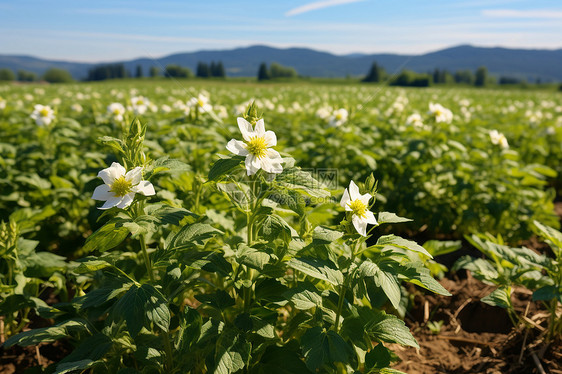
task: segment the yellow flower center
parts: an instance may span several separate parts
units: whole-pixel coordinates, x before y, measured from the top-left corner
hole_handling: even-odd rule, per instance
[[[137,100],[136,105],[144,105],[144,101],[141,99],[139,100]]]
[[[205,104],[203,100],[202,99],[198,99],[197,104],[201,107],[203,107]]]
[[[352,201],[348,203],[348,205],[352,210],[353,214],[358,216],[364,218],[366,217],[367,207],[361,200],[357,199]]]
[[[42,117],[46,117],[49,116],[49,109],[45,108],[44,108],[39,111],[39,112]]]
[[[264,157],[266,157],[265,156],[267,152],[267,144],[266,140],[262,137],[259,137],[255,136],[257,137],[252,137],[248,143],[247,144],[247,149],[249,153],[260,159]]]
[[[434,112],[435,117],[441,116],[443,114],[441,110],[438,109],[437,108]]]
[[[120,109],[117,108],[113,110],[113,114],[117,116],[118,115],[120,114]]]
[[[122,197],[129,193],[131,190],[132,184],[131,182],[126,180],[124,176],[122,176],[116,179],[115,179],[110,189],[116,197]]]
[[[340,113],[337,113],[335,117],[337,120],[341,120],[343,117],[344,116]]]

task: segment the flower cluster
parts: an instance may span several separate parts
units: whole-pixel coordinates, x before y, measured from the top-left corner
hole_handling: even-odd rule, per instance
[[[34,110],[30,116],[35,121],[38,126],[47,126],[51,124],[55,117],[53,109],[49,106],[45,106],[38,104],[34,106]]]

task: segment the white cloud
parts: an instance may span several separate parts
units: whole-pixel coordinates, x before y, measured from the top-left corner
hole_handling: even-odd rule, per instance
[[[482,15],[489,17],[502,18],[530,18],[553,19],[562,19],[562,11],[558,10],[539,9],[533,10],[525,10],[503,9],[486,9],[482,11]]]
[[[334,6],[348,4],[363,1],[365,0],[326,0],[324,1],[318,1],[294,8],[285,13],[286,16],[292,16],[312,11],[326,8]]]

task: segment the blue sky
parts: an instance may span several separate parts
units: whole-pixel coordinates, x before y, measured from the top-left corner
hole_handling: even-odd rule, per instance
[[[0,0],[0,54],[22,54],[54,59],[95,62],[143,57],[158,57],[177,52],[234,48],[258,44],[280,47],[306,47],[338,54],[387,52],[407,54],[417,54],[461,44],[531,48],[562,48],[562,1],[556,0],[476,0],[472,1],[432,0],[309,0],[259,1],[255,0],[159,1],[139,0],[135,1],[19,0]]]

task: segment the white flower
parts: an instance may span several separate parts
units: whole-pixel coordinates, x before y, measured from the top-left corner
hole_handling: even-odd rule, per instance
[[[495,145],[500,145],[502,149],[503,148],[505,149],[509,147],[508,141],[504,135],[496,130],[493,130],[489,132],[490,139],[491,137],[491,142]]]
[[[348,112],[346,109],[342,108],[341,109],[335,110],[332,114],[332,115],[329,119],[329,125],[331,126],[336,127],[340,126],[346,122],[348,118]]]
[[[441,122],[446,123],[451,123],[453,118],[453,116],[452,112],[448,109],[439,104],[430,103],[429,105],[429,109],[428,114],[434,117],[436,122],[439,123]]]
[[[281,165],[282,158],[279,153],[270,147],[276,146],[277,140],[274,131],[265,131],[263,119],[258,120],[254,129],[251,123],[240,117],[236,119],[245,142],[233,139],[229,141],[226,147],[228,150],[237,155],[246,156],[245,163],[247,175],[254,175],[260,168],[269,173],[281,173],[283,169]]]
[[[71,110],[75,112],[80,113],[83,111],[83,107],[78,103],[75,103],[71,105]]]
[[[39,126],[48,126],[53,121],[55,117],[54,112],[49,106],[45,106],[38,104],[34,106],[34,110],[30,117],[35,120],[36,124]]]
[[[198,112],[201,113],[207,113],[212,111],[213,109],[212,105],[209,104],[209,98],[203,94],[199,94],[197,98],[194,97],[189,100],[188,105],[193,108],[197,108]]]
[[[360,194],[358,186],[351,180],[349,187],[349,190],[346,188],[339,204],[347,211],[352,212],[352,222],[359,235],[366,236],[366,230],[367,224],[378,224],[372,212],[368,210],[369,199],[373,196],[367,193],[363,195]]]
[[[327,121],[331,115],[332,114],[332,110],[330,107],[324,106],[325,107],[321,107],[315,112],[316,116],[322,119]]]
[[[0,98],[0,110],[1,110],[5,109],[6,105],[6,100],[4,100],[1,96]]]
[[[417,113],[415,113],[407,117],[406,122],[407,125],[411,125],[414,127],[419,128],[423,128],[423,123],[421,115]]]
[[[148,181],[142,180],[142,167],[137,167],[127,172],[125,168],[114,161],[110,167],[102,170],[98,173],[98,177],[102,178],[105,184],[96,187],[91,198],[95,200],[106,201],[100,209],[108,209],[113,207],[117,207],[123,209],[129,206],[133,201],[135,193],[139,193],[145,196],[151,196],[156,194],[153,185]]]
[[[111,103],[107,108],[107,110],[108,114],[112,116],[114,121],[119,122],[123,121],[123,117],[125,113],[125,109],[123,105],[119,103]]]
[[[136,96],[131,98],[132,109],[135,114],[139,114],[140,115],[144,114],[147,110],[149,106],[150,102],[146,97],[140,96]]]

